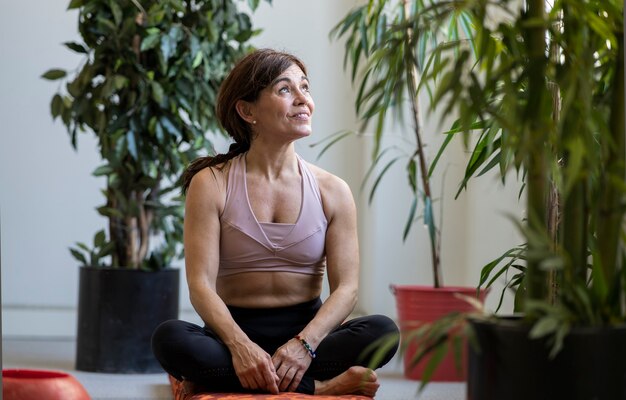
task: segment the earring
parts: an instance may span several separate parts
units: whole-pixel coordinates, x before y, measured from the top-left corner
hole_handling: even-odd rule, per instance
[[[253,125],[256,125],[257,123],[256,119],[255,121],[254,119],[252,122]]]

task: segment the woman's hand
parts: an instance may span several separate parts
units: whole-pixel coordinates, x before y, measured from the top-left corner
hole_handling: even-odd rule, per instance
[[[294,338],[290,340],[278,349],[276,351],[272,357],[273,364],[279,379],[279,386],[280,391],[287,391],[292,392],[296,390],[304,374],[308,369],[312,360],[309,354],[300,341]]]
[[[262,348],[250,341],[245,345],[239,345],[235,348],[231,348],[232,359],[234,368],[242,386],[248,389],[255,389],[264,390],[277,395],[279,392],[278,386],[279,378],[272,362],[272,358]]]

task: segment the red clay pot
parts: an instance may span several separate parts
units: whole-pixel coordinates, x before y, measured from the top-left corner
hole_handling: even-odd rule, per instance
[[[63,372],[39,370],[17,369],[6,369],[2,371],[2,394],[4,400],[90,400],[90,396],[81,384],[71,375]]]
[[[403,336],[410,331],[418,328],[421,324],[432,322],[452,312],[468,312],[473,310],[472,306],[467,302],[457,297],[456,294],[476,298],[476,288],[464,287],[453,287],[435,288],[427,286],[403,285],[392,285],[391,288],[396,298],[396,303],[401,332]],[[462,346],[463,350],[459,370],[455,362],[453,352],[449,351],[431,377],[431,381],[440,382],[461,382],[466,380],[467,374],[466,368],[467,362],[466,346]],[[414,366],[411,365],[416,349],[416,344],[409,344],[404,355],[404,374],[406,378],[414,380],[421,380],[425,368],[430,358],[426,357],[421,362]],[[487,292],[482,291],[479,301],[484,301]]]

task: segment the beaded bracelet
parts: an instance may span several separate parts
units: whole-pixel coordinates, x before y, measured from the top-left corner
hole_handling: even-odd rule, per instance
[[[316,359],[316,353],[313,349],[308,342],[299,335],[296,335],[295,338],[301,342],[304,347],[308,352],[310,357],[314,359],[315,357]]]

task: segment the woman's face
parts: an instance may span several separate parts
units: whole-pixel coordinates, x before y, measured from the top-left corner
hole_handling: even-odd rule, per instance
[[[311,119],[315,106],[309,90],[309,82],[304,73],[297,65],[293,64],[273,81],[269,86],[262,90],[256,102],[250,104],[251,121],[256,121],[253,125],[253,130],[260,137],[283,138],[290,141],[311,135]]]

